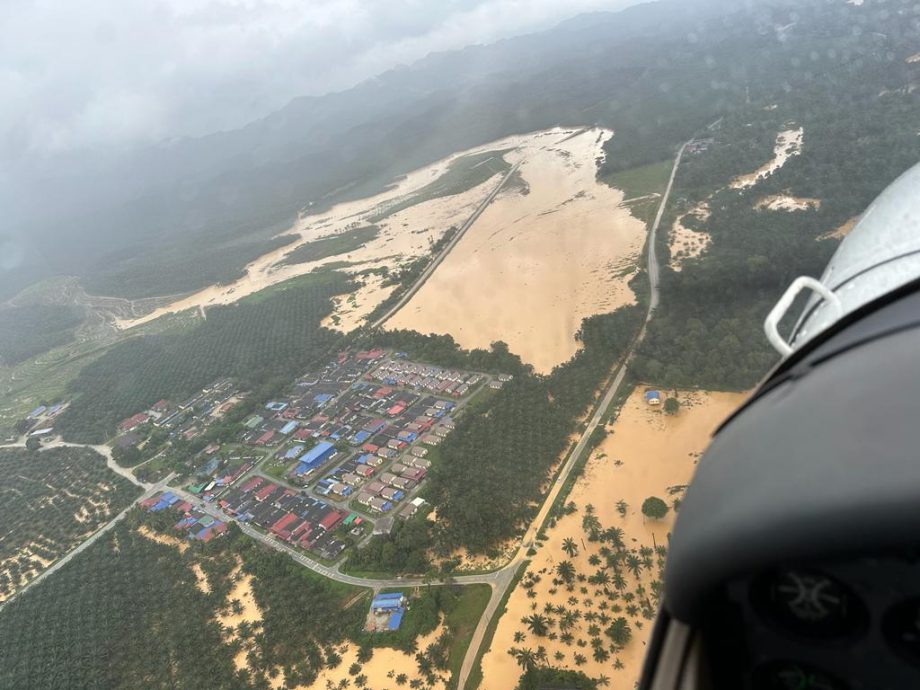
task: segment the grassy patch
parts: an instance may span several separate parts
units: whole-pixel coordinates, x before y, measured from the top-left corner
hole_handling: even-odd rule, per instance
[[[462,193],[475,187],[489,179],[494,175],[507,172],[511,166],[503,157],[508,150],[496,150],[462,156],[452,161],[443,175],[417,191],[398,200],[391,205],[384,208],[376,215],[371,218],[372,221],[378,221],[405,209],[429,200]]]
[[[342,233],[319,239],[301,245],[285,256],[280,265],[298,264],[315,261],[353,251],[376,238],[380,229],[373,225],[355,228]]]
[[[673,163],[672,159],[660,162],[641,166],[613,173],[602,179],[607,184],[623,191],[626,200],[655,193],[663,193],[668,181]]]
[[[451,629],[452,637],[449,652],[451,679],[456,679],[460,672],[462,664],[472,639],[473,634],[486,607],[491,596],[491,586],[484,584],[464,586],[453,608],[445,617],[445,623]]]
[[[287,459],[271,457],[260,466],[261,471],[277,479],[284,481],[287,479],[286,474],[287,472],[295,462]]]
[[[270,298],[289,290],[298,289],[304,289],[321,285],[327,283],[331,280],[330,275],[331,271],[322,271],[316,270],[267,287],[259,291],[246,296],[239,300],[238,304],[258,304],[264,302]]]

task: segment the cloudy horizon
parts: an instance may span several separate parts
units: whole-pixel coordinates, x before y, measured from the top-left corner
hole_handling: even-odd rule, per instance
[[[98,148],[129,146],[238,128],[283,106],[296,97],[340,91],[394,67],[415,62],[432,52],[457,49],[545,29],[583,12],[620,9],[639,0],[573,0],[563,5],[553,0],[455,0],[433,3],[416,0],[329,0],[307,3],[285,0],[91,0],[75,5],[55,4],[45,0],[11,0],[0,5],[0,85],[5,95],[0,111],[0,158],[19,159]]]

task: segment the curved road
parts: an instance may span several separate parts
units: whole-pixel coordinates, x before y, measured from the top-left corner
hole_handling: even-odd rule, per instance
[[[626,374],[628,362],[645,335],[647,326],[659,301],[659,266],[656,253],[656,237],[673,185],[674,180],[688,141],[682,145],[675,159],[669,180],[648,236],[647,259],[650,292],[648,309],[643,324],[595,409],[584,431],[546,496],[540,510],[528,528],[517,551],[507,564],[498,570],[482,574],[454,577],[453,581],[458,585],[487,584],[492,588],[491,597],[473,635],[460,671],[457,687],[463,690],[484,642],[486,632],[497,610],[549,513],[578,460],[589,444],[590,436],[600,423],[621,386]],[[352,585],[374,589],[419,586],[426,584],[426,580],[421,578],[372,579],[352,576],[308,558],[298,551],[244,523],[236,522],[244,533],[266,545],[287,554],[299,564],[333,580]],[[136,503],[164,488],[173,475],[154,485],[139,482],[129,470],[114,463],[110,447],[68,443],[58,440],[43,447],[88,447],[103,455],[109,468],[146,490],[134,502],[85,541],[29,583],[10,600],[62,567],[75,556],[87,548],[122,519]],[[400,309],[418,290],[492,201],[520,164],[512,167],[497,186],[481,203],[456,235],[397,304],[370,327],[377,328]],[[213,516],[226,521],[232,518],[181,489],[171,490]],[[24,447],[24,438],[18,443],[0,447]]]

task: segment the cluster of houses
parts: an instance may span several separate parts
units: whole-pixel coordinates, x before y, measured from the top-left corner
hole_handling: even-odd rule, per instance
[[[381,349],[351,353],[343,352],[320,372],[309,372],[297,380],[285,396],[268,402],[260,413],[253,415],[244,421],[244,428],[240,436],[241,442],[260,447],[276,447],[287,442],[299,443],[305,449],[311,439],[328,439],[335,442],[339,437],[329,423],[329,410],[337,399],[365,374],[370,365],[385,354]]]
[[[353,537],[363,537],[370,527],[377,533],[388,533],[395,516],[409,518],[427,504],[414,493],[431,468],[429,453],[455,428],[455,417],[466,398],[495,379],[485,374],[448,369],[409,361],[405,354],[375,349],[341,353],[321,370],[305,373],[277,398],[268,401],[241,423],[235,444],[209,444],[194,456],[188,491],[219,506],[229,516],[253,524],[282,541],[331,560],[339,556]],[[172,436],[203,428],[243,397],[231,380],[217,381],[177,407],[165,400],[122,421],[120,428],[126,436],[146,424],[169,430]],[[251,472],[264,460],[270,463],[268,471],[277,481]],[[207,526],[193,521],[187,528],[200,530]]]
[[[218,500],[218,504],[224,512],[240,521],[254,524],[283,541],[331,560],[339,556],[348,544],[336,534],[341,528],[355,536],[362,536],[364,519],[356,514],[336,508],[323,501],[273,482],[262,476],[255,475],[228,491]]]
[[[168,509],[179,512],[182,516],[174,526],[175,530],[182,532],[190,539],[206,542],[226,532],[228,526],[225,522],[193,508],[192,504],[181,499],[170,491],[163,491],[140,502],[141,507],[150,512],[157,512]]]
[[[207,426],[226,412],[242,399],[242,395],[233,381],[227,377],[214,382],[186,400],[176,405],[167,400],[159,400],[148,409],[134,414],[120,421],[116,427],[120,436],[116,443],[123,446],[135,445],[144,437],[136,431],[146,423],[169,432],[171,436],[192,439],[202,433]]]
[[[371,374],[370,380],[383,383],[390,386],[398,386],[458,398],[467,395],[474,386],[484,379],[484,374],[445,369],[433,365],[411,362],[397,355],[379,365]]]
[[[430,466],[427,446],[436,446],[455,426],[453,415],[462,397],[487,380],[486,375],[442,368],[408,361],[403,354],[390,355],[381,348],[353,353],[343,352],[322,370],[301,376],[286,394],[265,404],[264,409],[245,420],[241,442],[270,449],[275,462],[284,465],[286,480],[300,487],[312,485],[314,493],[335,502],[355,500],[357,505],[377,514],[390,513],[425,477]]]

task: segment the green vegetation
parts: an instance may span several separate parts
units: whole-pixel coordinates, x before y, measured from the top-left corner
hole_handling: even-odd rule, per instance
[[[777,359],[762,334],[763,318],[792,279],[799,275],[820,275],[837,242],[817,239],[863,211],[881,189],[920,158],[920,114],[906,84],[916,80],[916,67],[903,59],[914,52],[903,18],[916,16],[916,8],[898,1],[884,11],[847,5],[831,12],[824,5],[801,3],[777,11],[796,13],[794,33],[780,45],[771,34],[761,34],[742,12],[717,43],[680,41],[643,78],[631,96],[624,93],[619,106],[622,121],[609,145],[602,177],[674,154],[678,145],[695,134],[713,140],[705,152],[686,154],[676,179],[673,200],[661,228],[669,228],[676,217],[707,198],[712,214],[706,221],[684,220],[689,226],[707,231],[713,241],[701,258],[685,261],[679,274],[664,268],[661,281],[662,299],[633,367],[637,377],[673,387],[744,389],[754,385]],[[780,170],[746,191],[727,187],[735,176],[751,172],[771,158],[777,133],[792,126],[804,128],[802,155],[791,157]],[[783,194],[821,199],[820,209],[790,213],[754,209],[755,202],[766,195]],[[661,232],[658,250],[663,265],[668,257],[667,232]],[[732,65],[732,70],[721,70],[718,83],[703,64]],[[665,93],[648,93],[666,81],[671,88]],[[788,65],[806,65],[809,69],[790,69]]]
[[[208,544],[194,544],[182,555],[175,547],[159,544],[141,535],[134,529],[143,522],[151,529],[163,529],[175,519],[168,514],[135,514],[53,576],[0,611],[0,687],[21,688],[108,687],[159,687],[251,689],[264,687],[276,668],[284,673],[288,687],[313,682],[317,673],[335,658],[334,648],[358,630],[367,608],[362,590],[331,582],[304,569],[285,556],[262,548],[233,528],[226,536]],[[252,575],[252,590],[263,619],[259,623],[242,622],[227,635],[216,616],[235,610],[231,592],[242,565],[242,574]],[[198,589],[191,565],[198,564],[206,575],[210,593]],[[239,673],[234,669],[233,658],[240,649],[247,652],[249,668]]]
[[[421,675],[433,680],[438,671],[445,671],[449,677],[456,678],[475,629],[491,595],[491,588],[487,585],[474,585],[461,587],[453,585],[426,586],[419,596],[413,597],[411,591],[404,592],[410,599],[409,608],[398,631],[379,633],[362,633],[359,640],[363,646],[392,647],[407,652],[417,652],[416,657]],[[435,642],[425,649],[418,649],[417,638],[431,633],[438,625],[440,619],[447,628]]]
[[[530,370],[529,365],[524,365],[519,356],[510,352],[506,343],[499,341],[494,342],[488,350],[482,349],[462,350],[450,335],[428,334],[424,335],[414,331],[402,330],[383,330],[373,333],[357,344],[364,346],[376,346],[406,351],[414,358],[449,368],[465,368],[476,371],[510,374],[523,374]],[[485,394],[480,398],[484,405],[491,394]]]
[[[255,598],[263,612],[263,633],[255,639],[256,652],[249,657],[255,657],[259,668],[265,673],[278,666],[283,667],[288,686],[309,685],[327,662],[329,645],[355,635],[363,623],[366,612],[366,598],[351,602],[360,589],[332,581],[311,572],[277,551],[265,549],[247,538],[239,538],[231,546],[242,556],[247,572],[253,573]]]
[[[378,236],[380,230],[375,226],[370,226],[353,228],[342,233],[308,242],[298,247],[284,257],[280,265],[306,263],[354,251]]]
[[[74,687],[217,687],[241,690],[250,686],[234,672],[231,653],[221,641],[221,627],[213,617],[208,597],[196,589],[194,575],[172,547],[159,545],[121,525],[54,575],[0,611],[0,687],[46,689]]]
[[[527,669],[517,686],[515,690],[543,690],[547,688],[566,688],[566,690],[597,690],[598,686],[597,682],[579,671],[575,671],[550,667],[542,667],[534,666]]]
[[[445,366],[510,373],[514,378],[499,391],[480,400],[475,411],[468,411],[458,420],[457,427],[429,457],[433,463],[423,495],[437,507],[441,523],[436,531],[422,519],[401,527],[388,537],[377,537],[349,559],[348,567],[357,570],[425,572],[425,551],[433,545],[440,556],[464,546],[474,552],[490,552],[502,541],[514,535],[531,515],[550,467],[565,450],[577,419],[595,399],[596,392],[634,336],[644,313],[639,305],[585,319],[577,336],[583,347],[571,361],[557,367],[549,376],[536,376],[502,343],[493,343],[491,350],[464,351],[449,337],[396,331],[373,334],[371,343],[406,351],[413,357]]]
[[[10,365],[15,364],[69,342],[73,340],[75,328],[82,323],[84,317],[83,310],[77,307],[60,305],[34,305],[25,307],[12,307],[0,309],[0,362]]]
[[[481,184],[497,174],[504,174],[512,167],[503,157],[507,150],[496,150],[462,156],[451,162],[445,172],[435,180],[417,191],[398,200],[393,204],[385,207],[377,214],[371,218],[372,222],[377,222],[407,208],[432,199],[463,193]]]
[[[451,631],[452,637],[448,653],[451,677],[457,679],[464,658],[471,642],[472,636],[491,597],[491,588],[487,585],[467,585],[460,589],[453,604],[445,609],[445,623]]]
[[[668,512],[669,508],[665,501],[660,498],[652,496],[647,498],[644,500],[641,508],[643,515],[649,518],[658,520],[664,518]]]
[[[351,550],[345,568],[346,572],[365,572],[369,571],[388,572],[404,572],[420,574],[426,572],[430,565],[427,551],[430,545],[429,524],[424,515],[418,515],[401,524],[397,524],[391,534],[374,536],[363,548]]]
[[[662,227],[668,228],[676,216],[708,197],[712,214],[705,222],[685,220],[707,232],[713,241],[701,258],[685,261],[679,274],[663,267],[661,280],[662,300],[634,363],[635,376],[671,387],[699,386],[716,389],[743,389],[752,386],[777,359],[762,333],[762,320],[785,288],[797,275],[820,275],[837,242],[818,239],[864,209],[884,186],[920,157],[920,145],[915,134],[920,125],[917,109],[895,102],[877,101],[877,83],[870,99],[855,99],[853,107],[841,108],[836,96],[816,97],[787,106],[782,112],[754,109],[724,122],[710,151],[690,156],[679,172],[675,187],[676,207],[669,210]],[[773,140],[789,119],[805,128],[802,155],[791,157],[781,169],[746,192],[726,187],[735,176],[754,170],[772,157]],[[820,209],[790,213],[754,209],[755,202],[764,196],[784,193],[821,199]],[[840,147],[841,131],[854,131],[852,148]],[[658,254],[663,262],[669,254],[663,232]]]
[[[34,452],[18,449],[0,449],[0,522],[3,526],[4,537],[0,541],[0,595],[7,597],[46,568],[41,561],[54,561],[69,551],[100,526],[110,520],[125,507],[140,493],[140,489],[108,469],[102,456],[88,449],[64,447]]]
[[[116,296],[133,299],[169,294],[173,295],[189,293],[215,283],[229,284],[244,275],[243,266],[263,255],[290,243],[291,237],[284,236],[257,240],[234,241],[222,246],[208,245],[206,240],[199,238],[194,245],[176,238],[159,246],[155,250],[108,264],[80,279],[87,291],[94,295]],[[197,242],[204,242],[207,246],[204,252]]]
[[[235,305],[215,307],[208,311],[208,317],[193,328],[181,333],[145,336],[118,344],[81,371],[69,388],[77,399],[58,421],[57,428],[75,440],[99,441],[113,431],[118,420],[145,408],[162,398],[180,400],[221,376],[234,376],[246,387],[258,391],[284,385],[314,362],[326,356],[341,336],[319,326],[320,322],[331,310],[331,297],[351,288],[347,278],[337,273],[320,273],[302,277],[288,289],[279,290],[257,300],[244,300]]]
[[[441,462],[432,466],[424,496],[437,508],[444,525],[435,536],[437,547],[443,554],[461,546],[476,552],[486,552],[516,533],[534,513],[533,503],[540,495],[540,489],[551,466],[565,450],[578,418],[594,400],[596,392],[614,364],[626,350],[642,318],[642,307],[634,306],[586,319],[577,336],[583,347],[572,360],[556,368],[549,376],[519,375],[507,383],[482,414],[464,416],[440,448]]]
[[[619,170],[608,175],[604,180],[609,185],[623,191],[625,200],[664,192],[674,161],[669,159],[661,162],[649,164],[626,170]]]
[[[678,399],[674,397],[668,397],[665,401],[663,406],[665,413],[671,415],[675,415],[679,412],[680,408],[680,403]]]

